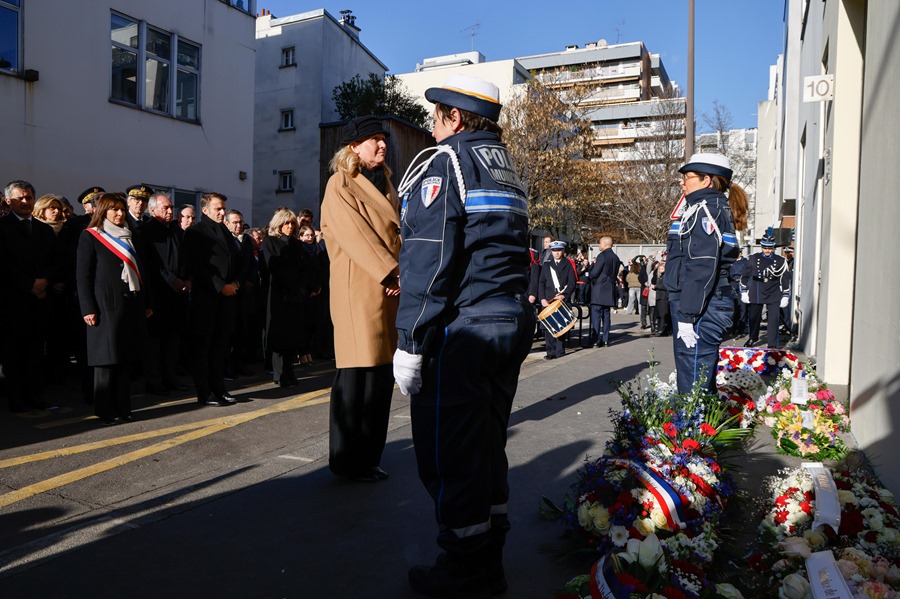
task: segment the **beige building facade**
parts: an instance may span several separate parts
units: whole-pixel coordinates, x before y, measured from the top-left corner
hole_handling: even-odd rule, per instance
[[[73,200],[87,187],[97,185],[114,192],[139,183],[170,191],[176,203],[195,203],[202,192],[215,190],[229,197],[229,206],[249,212],[251,206],[252,176],[254,36],[254,7],[246,2],[205,2],[117,0],[107,3],[86,3],[57,0],[19,0],[14,3],[0,2],[0,13],[5,27],[0,45],[0,124],[6,142],[0,146],[0,180],[27,179],[35,185],[38,194],[59,193]]]

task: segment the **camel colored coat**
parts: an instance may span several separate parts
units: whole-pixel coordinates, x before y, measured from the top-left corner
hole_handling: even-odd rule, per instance
[[[381,282],[397,268],[400,248],[400,224],[398,195],[392,184],[388,180],[388,196],[384,195],[360,173],[353,177],[339,171],[332,175],[327,184],[321,210],[321,225],[330,262],[330,306],[334,329],[336,368],[369,367],[391,363],[397,344],[396,320],[399,298],[387,296]]]

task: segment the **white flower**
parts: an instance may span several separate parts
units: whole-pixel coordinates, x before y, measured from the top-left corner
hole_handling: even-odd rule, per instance
[[[740,591],[732,585],[727,583],[720,583],[715,586],[716,593],[726,599],[744,599],[744,598]]]
[[[614,545],[618,547],[624,547],[629,540],[627,530],[624,526],[618,525],[613,525],[609,530],[609,536]]]
[[[779,590],[779,599],[807,599],[811,594],[811,589],[808,581],[802,576],[792,573],[785,577]]]
[[[800,557],[804,559],[808,558],[811,554],[810,547],[806,539],[799,537],[789,537],[780,543],[783,553],[788,557]]]
[[[846,490],[838,490],[837,495],[838,495],[838,499],[841,505],[845,505],[849,504],[854,505],[858,505],[859,502],[856,496],[853,492]]]
[[[634,521],[634,526],[642,535],[647,536],[651,535],[655,532],[656,528],[651,519],[647,518],[639,518]]]

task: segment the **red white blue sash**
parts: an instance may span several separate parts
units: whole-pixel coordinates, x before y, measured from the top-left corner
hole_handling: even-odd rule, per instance
[[[623,458],[602,458],[605,462],[615,464],[632,470],[654,497],[667,520],[668,527],[672,532],[686,528],[685,506],[681,497],[663,477],[643,463]]]
[[[124,263],[125,267],[131,271],[135,276],[141,288],[144,286],[141,274],[141,267],[137,256],[133,248],[128,244],[104,231],[93,228],[86,229],[105,247]]]
[[[608,559],[608,556],[603,556],[596,562],[592,568],[589,583],[592,599],[628,599],[629,595],[617,578],[612,565],[612,561]]]

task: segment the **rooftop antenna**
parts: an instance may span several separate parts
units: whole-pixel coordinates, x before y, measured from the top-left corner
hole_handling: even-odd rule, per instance
[[[475,49],[475,38],[477,34],[477,30],[480,26],[480,23],[476,22],[476,23],[469,27],[463,29],[461,32],[469,32],[468,34],[471,38],[471,48],[473,52]]]
[[[625,20],[621,20],[617,25],[615,28],[615,30],[617,34],[616,40],[616,44],[620,44],[621,31],[621,27],[625,24]]]

